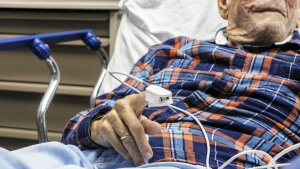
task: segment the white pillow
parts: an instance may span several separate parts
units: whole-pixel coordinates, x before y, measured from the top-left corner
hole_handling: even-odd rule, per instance
[[[118,32],[113,56],[110,62],[108,70],[129,73],[134,63],[143,55],[147,52],[149,47],[153,45],[158,44],[170,38],[178,36],[184,36],[191,37],[203,40],[213,39],[217,30],[227,25],[226,23],[219,15],[217,7],[217,0],[121,0],[119,5],[124,12]],[[121,84],[108,75],[104,78],[104,83],[101,88],[100,93],[108,92]],[[125,76],[120,78],[124,80]]]

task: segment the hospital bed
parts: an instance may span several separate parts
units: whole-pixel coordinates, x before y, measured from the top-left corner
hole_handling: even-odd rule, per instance
[[[220,18],[216,7],[218,1],[200,0],[188,0],[184,1],[180,0],[120,0],[120,7],[123,11],[123,15],[117,36],[114,53],[108,65],[108,58],[103,49],[100,49],[100,42],[97,42],[98,39],[91,34],[90,30],[87,30],[48,34],[30,36],[32,42],[22,46],[15,47],[35,47],[32,49],[38,57],[49,65],[49,69],[52,74],[52,80],[46,93],[39,107],[37,120],[39,141],[43,142],[47,141],[47,129],[45,119],[45,113],[53,97],[59,81],[59,69],[55,61],[50,55],[50,50],[45,43],[50,44],[71,40],[81,39],[94,51],[99,55],[103,63],[101,73],[90,98],[90,104],[94,105],[95,96],[110,91],[120,84],[109,76],[105,76],[107,71],[119,71],[128,73],[133,65],[141,56],[147,52],[149,46],[160,43],[169,38],[182,35],[199,39],[213,39],[216,31],[226,25],[225,21]],[[0,40],[0,50],[7,50],[12,49],[10,44],[2,49],[2,44]],[[92,44],[88,40],[87,36],[91,36]],[[32,41],[36,38],[42,41]],[[61,38],[65,36],[71,36],[67,38]],[[182,27],[183,24],[190,26]],[[35,49],[40,47],[42,50]],[[13,40],[22,40],[22,38]],[[56,40],[47,40],[52,38]],[[172,9],[168,8],[172,5]],[[178,20],[179,17],[183,19]],[[170,9],[171,11],[165,10]]]

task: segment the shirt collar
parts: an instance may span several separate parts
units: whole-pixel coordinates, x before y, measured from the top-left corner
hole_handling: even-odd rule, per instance
[[[229,45],[228,41],[227,37],[228,39],[228,36],[227,31],[225,26],[224,28],[220,29],[216,34],[215,39],[215,43],[218,45]],[[275,45],[276,46],[284,45],[285,44],[289,42],[293,39],[293,35],[291,35],[284,40],[280,42],[276,42]],[[299,35],[299,30],[296,30],[295,33]]]

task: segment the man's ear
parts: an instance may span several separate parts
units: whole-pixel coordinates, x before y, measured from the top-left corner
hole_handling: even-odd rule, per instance
[[[218,0],[218,6],[219,12],[222,18],[226,20],[228,19],[229,5],[228,0]]]

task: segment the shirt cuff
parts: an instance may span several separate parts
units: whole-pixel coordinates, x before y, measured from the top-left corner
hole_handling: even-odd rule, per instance
[[[82,146],[84,146],[81,148],[89,149],[93,149],[97,148],[102,147],[102,146],[96,143],[91,139],[90,134],[90,130],[91,122],[96,118],[105,114],[111,110],[111,107],[109,106],[99,105],[90,111],[86,117],[81,121],[78,127],[78,139]]]

